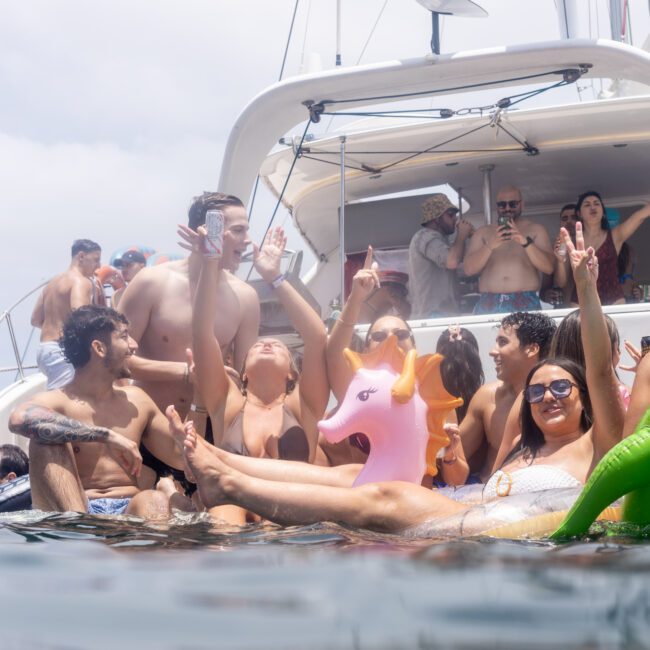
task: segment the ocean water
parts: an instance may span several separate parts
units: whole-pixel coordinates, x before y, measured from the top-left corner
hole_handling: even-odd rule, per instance
[[[26,649],[147,648],[190,650],[208,648],[295,649],[490,648],[570,648],[650,648],[650,547],[646,531],[632,538],[623,530],[610,530],[583,541],[565,544],[477,539],[409,539],[395,535],[378,535],[327,524],[287,529],[259,525],[238,529],[218,527],[195,515],[160,526],[126,518],[23,513],[0,516],[0,643],[2,650]]]

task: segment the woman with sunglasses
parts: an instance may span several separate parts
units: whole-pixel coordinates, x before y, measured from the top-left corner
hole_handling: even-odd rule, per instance
[[[600,268],[597,285],[598,294],[603,305],[624,304],[625,298],[622,284],[619,278],[618,257],[624,244],[650,215],[650,202],[632,214],[624,221],[613,228],[609,225],[603,200],[597,191],[587,191],[578,198],[576,209],[578,218],[582,225],[585,245],[594,249],[599,260]],[[558,264],[556,281],[561,288],[566,285],[569,272],[569,260]],[[578,297],[574,288],[571,299],[575,304]]]
[[[492,476],[485,487],[484,496],[500,496],[549,487],[571,487],[583,484],[593,468],[607,451],[621,439],[624,416],[624,406],[613,362],[614,344],[597,294],[598,260],[591,246],[586,250],[581,226],[580,222],[576,226],[576,246],[565,229],[561,230],[569,254],[580,305],[579,313],[581,345],[584,355],[584,366],[564,357],[548,358],[532,369],[526,381],[520,413],[521,438],[505,461],[503,467]]]

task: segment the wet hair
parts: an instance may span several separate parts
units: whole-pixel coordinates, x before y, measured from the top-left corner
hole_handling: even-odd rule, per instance
[[[64,324],[62,336],[59,340],[59,344],[63,351],[65,358],[77,369],[85,366],[91,358],[91,345],[94,340],[99,340],[109,347],[111,343],[111,333],[116,330],[118,323],[128,325],[128,321],[125,316],[110,308],[96,305],[85,305],[73,311]]]
[[[544,359],[549,353],[550,344],[557,327],[553,319],[545,314],[537,312],[513,312],[502,319],[500,325],[504,328],[506,327],[515,329],[521,347],[536,343],[539,347],[539,359]]]
[[[554,357],[562,357],[571,360],[585,369],[585,359],[583,346],[581,337],[580,316],[580,310],[576,309],[568,314],[560,323],[556,330],[551,343],[549,356]],[[617,327],[615,323],[608,315],[604,314],[612,350],[612,355],[619,351],[620,343],[620,339]]]
[[[456,410],[459,425],[465,416],[471,399],[478,389],[483,385],[485,378],[480,357],[478,344],[476,339],[470,331],[464,328],[460,328],[457,336],[453,336],[449,330],[445,330],[440,336],[436,345],[436,352],[444,356],[440,369],[444,387],[452,395],[463,399],[463,405]]]
[[[529,373],[526,379],[525,385],[526,389],[537,370],[544,366],[558,366],[570,374],[579,392],[583,408],[580,420],[580,425],[584,433],[593,425],[593,414],[584,368],[571,360],[559,357],[546,359],[537,364]],[[531,462],[545,442],[544,434],[533,419],[531,405],[524,399],[521,406],[520,415],[521,437],[519,442],[506,458],[503,464],[504,465],[520,452],[531,456]]]
[[[370,336],[372,329],[377,321],[383,318],[389,317],[398,319],[403,321],[404,325],[404,328],[408,330],[410,335],[410,339],[415,348],[415,341],[414,336],[412,330],[407,321],[403,320],[398,316],[394,316],[387,314],[383,314],[378,316],[370,323],[364,339],[364,350],[368,348],[370,341]]]
[[[100,245],[93,241],[88,239],[78,239],[73,242],[71,249],[71,257],[77,256],[76,255],[81,252],[86,253],[91,253],[97,251],[101,251]]]
[[[14,472],[18,477],[29,473],[29,461],[27,456],[23,450],[16,445],[10,444],[4,444],[0,446],[0,480],[6,477],[10,472]]]
[[[561,208],[560,213],[561,214],[566,210],[571,210],[576,211],[576,204],[572,203],[567,203],[569,204],[566,204]]]
[[[580,210],[584,201],[589,197],[593,196],[597,198],[600,202],[602,207],[603,213],[601,220],[601,229],[606,231],[610,229],[609,222],[606,215],[606,208],[601,196],[598,192],[594,191],[587,191],[580,195],[577,200],[576,207],[576,212],[578,220],[582,222],[580,215]]]
[[[244,207],[243,203],[238,197],[220,192],[204,192],[201,196],[195,197],[192,202],[188,211],[188,225],[191,229],[196,230],[200,226],[205,224],[206,216],[207,211],[221,209],[228,206]]]

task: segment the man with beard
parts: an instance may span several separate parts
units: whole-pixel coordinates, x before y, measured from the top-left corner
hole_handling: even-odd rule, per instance
[[[421,227],[412,238],[409,247],[409,291],[412,307],[411,318],[423,318],[458,314],[457,281],[455,273],[462,259],[465,242],[473,231],[471,224],[464,220],[457,220],[458,210],[443,193],[437,193],[428,198],[422,205]]]
[[[474,309],[474,314],[502,313],[541,309],[538,293],[541,285],[541,274],[552,274],[555,268],[555,259],[548,234],[542,225],[521,218],[524,204],[520,189],[507,185],[499,190],[496,202],[498,217],[497,223],[484,226],[477,231],[469,246],[463,262],[464,271],[467,276],[480,275],[479,284],[480,298]]]
[[[170,495],[161,491],[138,489],[138,479],[142,463],[139,446],[142,440],[154,455],[172,467],[182,468],[182,459],[171,436],[173,407],[168,408],[166,417],[144,391],[134,386],[115,386],[116,379],[129,378],[128,361],[138,347],[128,333],[128,322],[124,316],[106,307],[86,306],[73,311],[64,324],[60,343],[66,358],[75,369],[74,379],[62,389],[40,393],[15,409],[10,418],[9,427],[12,432],[31,438],[29,452],[32,499],[35,508],[50,511],[75,511],[96,514],[132,514],[150,519],[169,514]]]

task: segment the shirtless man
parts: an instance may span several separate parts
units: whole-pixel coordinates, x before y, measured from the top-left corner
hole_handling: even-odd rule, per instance
[[[474,309],[474,314],[536,310],[541,308],[538,293],[541,283],[541,273],[552,274],[555,267],[555,259],[548,235],[543,226],[521,218],[524,204],[520,191],[515,187],[507,186],[500,189],[497,196],[498,223],[482,226],[471,240],[463,262],[465,275],[470,276],[480,274],[479,289],[481,296]]]
[[[42,291],[34,308],[31,318],[31,324],[41,329],[40,344],[37,351],[37,362],[39,369],[47,378],[47,390],[61,388],[70,382],[74,376],[74,370],[71,364],[67,362],[58,343],[63,324],[73,310],[84,305],[91,304],[94,300],[95,285],[92,279],[94,272],[100,267],[101,247],[96,243],[86,238],[73,241],[71,252],[72,260],[69,269],[52,279]]]
[[[128,286],[119,302],[119,309],[127,318],[130,324],[130,333],[139,344],[139,354],[130,359],[130,368],[137,382],[152,398],[161,409],[172,403],[184,419],[192,401],[193,391],[186,352],[191,345],[192,298],[201,266],[194,254],[187,259],[142,269]],[[226,358],[230,347],[234,345],[233,361],[237,369],[242,367],[247,352],[258,336],[260,313],[259,300],[254,289],[233,275],[250,242],[248,235],[248,218],[243,204],[236,197],[219,193],[205,193],[193,201],[189,211],[189,228],[195,230],[205,223],[206,212],[211,209],[221,210],[225,216],[223,249],[218,295],[219,310],[215,319],[214,331]]]
[[[538,362],[546,358],[556,326],[552,319],[542,313],[515,312],[502,319],[497,335],[495,347],[489,353],[495,362],[497,381],[486,384],[477,391],[470,402],[467,413],[460,426],[460,434],[464,450],[470,466],[471,474],[478,475],[481,482],[485,483],[491,474],[501,443],[507,419],[514,402],[523,389],[527,375]]]
[[[182,468],[182,459],[171,435],[173,426],[144,392],[135,386],[116,387],[115,380],[129,376],[128,360],[138,347],[129,335],[126,318],[111,309],[98,306],[85,306],[71,313],[64,325],[61,340],[65,354],[75,368],[75,378],[63,389],[40,393],[15,409],[9,420],[10,431],[31,438],[29,451],[32,498],[35,508],[50,511],[74,511],[98,514],[133,514],[145,517],[163,516],[169,513],[170,495],[157,490],[139,490],[137,481],[142,462],[138,447],[142,439],[155,455],[171,466]],[[176,414],[170,406],[167,414],[173,418]]]
[[[112,308],[117,309],[122,296],[126,289],[126,287],[146,265],[146,258],[142,253],[136,250],[128,250],[120,258],[116,259],[114,263],[115,267],[119,269],[125,283],[113,293],[112,300]]]

